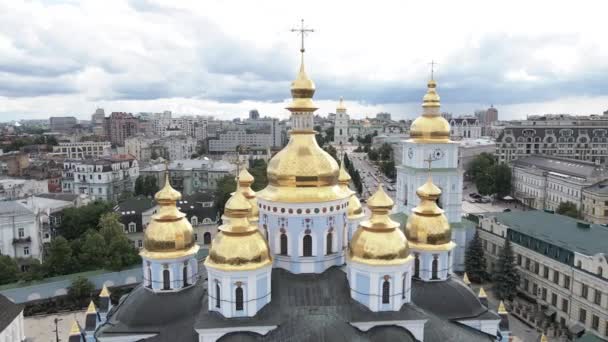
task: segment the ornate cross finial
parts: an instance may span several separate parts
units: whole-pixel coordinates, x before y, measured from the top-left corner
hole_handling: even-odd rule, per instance
[[[305,28],[304,23],[304,19],[301,19],[301,27],[297,29],[296,28],[292,29],[291,28],[291,32],[298,32],[301,36],[301,47],[300,52],[303,53],[305,52],[304,39],[305,35],[309,32],[314,32],[314,29]]]
[[[431,66],[431,80],[435,79],[434,78],[434,67],[439,64],[437,63],[433,60],[429,63]]]
[[[423,161],[428,163],[428,168],[427,168],[429,176],[430,178],[431,174],[431,166],[432,162],[438,160],[432,157],[434,156],[431,154],[430,153],[428,159],[423,159],[425,160]]]

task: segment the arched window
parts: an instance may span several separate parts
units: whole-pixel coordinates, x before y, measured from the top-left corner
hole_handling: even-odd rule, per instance
[[[339,135],[343,135],[343,131],[342,128],[340,128],[339,133]]]
[[[416,253],[415,255],[414,268],[414,277],[419,278],[419,273],[420,265],[419,254]]]
[[[600,266],[597,271],[598,276],[603,277],[603,268]]]
[[[387,304],[389,303],[390,295],[389,296],[390,290],[390,284],[387,279],[383,282],[382,291],[382,302],[383,304]]]
[[[221,292],[220,288],[219,283],[216,282],[215,288],[216,302],[216,308],[220,308],[221,300]]]
[[[191,219],[191,224],[194,226],[198,225],[198,218],[196,216],[192,216]]]
[[[303,239],[303,256],[307,257],[312,256],[312,239],[311,235],[307,234],[306,234]]]
[[[403,275],[402,284],[402,299],[405,299],[406,289],[406,284],[407,274],[405,274]]]
[[[283,255],[287,255],[288,253],[288,239],[286,234],[284,233],[282,233],[280,237],[280,254]]]
[[[333,239],[333,235],[331,232],[327,234],[326,239],[326,248],[327,252],[326,254],[328,255],[333,253],[332,249]]]
[[[183,280],[183,286],[185,287],[189,285],[188,278],[188,266],[186,261],[183,266],[183,276],[182,274]]]
[[[170,272],[168,269],[164,269],[166,270],[163,270],[163,290],[169,290],[171,289],[170,284]]]
[[[235,291],[236,303],[236,310],[238,311],[242,311],[243,309],[243,290],[241,286],[238,286]]]
[[[578,269],[582,268],[582,263],[579,259],[577,262],[577,268],[580,268]]]
[[[207,245],[211,243],[211,234],[209,232],[205,232],[207,233],[204,233],[203,238],[204,241],[203,241],[205,245]]]
[[[439,256],[435,255],[432,262],[432,279],[438,279],[438,257]]]

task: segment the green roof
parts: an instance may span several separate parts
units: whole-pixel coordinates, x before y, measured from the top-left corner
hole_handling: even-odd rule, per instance
[[[513,230],[546,242],[570,251],[581,253],[585,255],[594,255],[598,253],[604,253],[608,254],[608,228],[594,224],[588,224],[588,228],[580,227],[578,223],[582,221],[569,217],[557,214],[553,214],[542,211],[514,211],[508,212],[498,213],[494,215],[500,223],[504,224]]]
[[[603,342],[607,341],[603,339],[592,333],[588,332],[587,331],[584,335],[579,338],[578,338],[574,341],[579,342]]]

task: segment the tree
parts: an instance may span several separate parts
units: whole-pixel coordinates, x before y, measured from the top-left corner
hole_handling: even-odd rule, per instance
[[[251,174],[254,178],[254,182],[251,187],[255,191],[259,191],[263,189],[267,186],[268,182],[267,173],[267,165],[265,161],[261,159],[253,160],[253,165],[249,170]]]
[[[565,201],[567,202],[561,202],[557,208],[556,213],[567,216],[577,219],[580,218],[579,210],[577,208],[575,204],[569,201]]]
[[[351,135],[348,139],[348,142],[351,143],[354,141],[354,137],[352,136]]]
[[[88,230],[85,234],[82,244],[81,251],[78,256],[82,270],[88,270],[99,269],[104,267],[107,254],[107,247],[106,242],[102,234],[95,230]]]
[[[144,177],[143,175],[139,175],[136,179],[134,189],[134,193],[136,196],[143,195],[144,195]]]
[[[61,225],[59,229],[61,235],[69,240],[77,239],[90,229],[95,229],[102,214],[111,211],[112,207],[111,203],[103,201],[96,201],[85,206],[78,208],[67,208],[63,210],[63,213]]]
[[[158,153],[154,150],[153,152],[152,150],[151,157],[149,157],[153,160],[155,160],[159,158],[159,157]]]
[[[72,250],[67,240],[64,237],[60,236],[51,241],[48,251],[49,255],[44,262],[44,266],[50,276],[69,274],[72,270]]]
[[[337,154],[337,151],[333,146],[329,145],[325,147],[324,150],[329,154],[338,162],[339,162]]]
[[[104,265],[106,269],[117,271],[134,264],[140,262],[138,252],[128,238],[120,221],[120,217],[115,213],[106,213],[100,218],[99,227],[99,233],[103,238],[104,242],[107,247],[107,255]]]
[[[91,297],[92,292],[95,290],[94,284],[86,278],[80,276],[72,281],[72,283],[68,289],[68,298],[75,302],[80,307],[85,307],[86,303]]]
[[[481,239],[479,235],[478,231],[476,231],[474,236],[465,252],[465,270],[467,273],[470,280],[476,282],[481,282],[487,279],[486,265],[486,261],[483,248]]]
[[[469,165],[467,172],[468,176],[473,180],[480,194],[487,195],[494,193],[494,184],[495,182],[493,168],[496,162],[494,157],[490,154],[484,152],[475,157]]]
[[[223,215],[225,204],[230,197],[232,192],[236,191],[236,182],[234,176],[228,175],[220,179],[217,183],[217,187],[215,193],[215,203],[216,207],[219,212],[220,216]]]
[[[511,193],[511,175],[512,177],[511,171],[507,164],[501,163],[494,166],[492,171],[494,175],[494,187],[495,187],[494,191],[498,196],[503,197]]]
[[[392,160],[393,156],[393,149],[390,144],[386,143],[384,143],[378,150],[379,155],[380,159],[385,161]]]
[[[16,282],[18,280],[18,276],[19,270],[18,265],[15,260],[7,255],[0,255],[0,285]]]
[[[26,271],[20,274],[20,280],[28,282],[30,281],[39,280],[43,279],[46,275],[46,271],[42,264],[38,260],[34,259],[30,261],[30,262]]]
[[[152,175],[147,175],[144,180],[144,195],[149,196],[154,196],[155,193],[159,191],[159,189],[156,178]]]
[[[370,149],[368,153],[368,159],[369,157],[370,161],[374,161],[378,160],[379,156],[378,152],[376,150]]]
[[[499,254],[496,271],[493,275],[493,280],[495,284],[495,288],[497,297],[502,300],[513,300],[517,292],[517,286],[519,283],[519,274],[516,269],[514,261],[514,253],[509,239],[507,238],[502,249]]]
[[[394,179],[396,176],[396,169],[394,161],[390,160],[391,161],[383,162],[381,165],[381,171],[389,178]]]

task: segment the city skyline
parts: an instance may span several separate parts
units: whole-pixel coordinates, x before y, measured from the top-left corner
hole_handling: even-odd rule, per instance
[[[493,105],[499,109],[501,119],[525,118],[528,114],[558,113],[599,114],[607,109],[608,69],[608,48],[602,45],[601,10],[589,11],[590,6],[569,6],[542,2],[528,3],[516,1],[505,4],[470,3],[468,8],[447,2],[406,4],[386,2],[371,7],[342,3],[328,4],[312,1],[294,13],[288,4],[279,2],[224,4],[217,2],[207,7],[196,2],[165,3],[158,1],[117,1],[101,4],[93,2],[50,1],[21,3],[0,3],[0,76],[0,120],[41,119],[51,116],[73,116],[87,120],[98,106],[107,111],[146,112],[172,111],[178,115],[212,115],[219,118],[245,117],[250,109],[257,108],[262,115],[287,118],[288,88],[298,66],[299,38],[289,30],[297,26],[302,16],[315,31],[307,41],[306,68],[317,86],[316,101],[320,115],[333,112],[340,96],[344,97],[351,117],[358,118],[384,111],[392,113],[395,119],[413,119],[420,113],[420,100],[430,73],[429,61],[437,60],[436,77],[445,111],[460,115]]]

